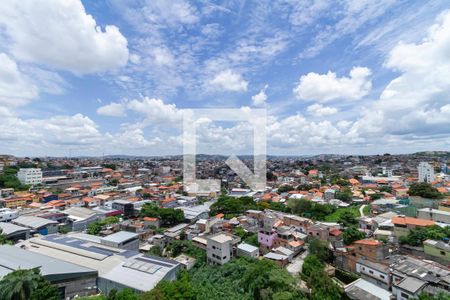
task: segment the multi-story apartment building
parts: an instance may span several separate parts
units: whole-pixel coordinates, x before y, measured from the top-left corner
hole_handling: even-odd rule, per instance
[[[427,182],[429,183],[434,181],[435,179],[433,166],[426,162],[420,162],[418,166],[418,178],[419,182]]]
[[[19,172],[17,174],[18,179],[19,179],[22,184],[33,185],[37,185],[42,183],[42,178],[43,178],[41,169],[39,168],[20,168]]]
[[[231,258],[235,256],[234,250],[234,246],[240,241],[239,237],[228,234],[222,232],[211,236],[207,237],[207,258],[208,262],[222,265],[226,263],[231,260]]]

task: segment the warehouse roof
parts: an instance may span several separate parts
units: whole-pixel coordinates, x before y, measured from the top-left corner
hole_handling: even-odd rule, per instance
[[[25,227],[19,226],[11,223],[1,222],[0,223],[0,228],[3,234],[7,235],[6,236],[23,231],[29,231],[30,229]]]
[[[135,251],[114,248],[83,239],[77,238],[77,235],[68,234],[63,236],[59,235],[54,235],[32,238],[18,244],[25,247],[33,252],[45,254],[64,261],[90,267],[98,272],[100,278],[106,279],[127,287],[143,292],[151,290],[158,282],[164,279],[170,280],[175,277],[175,273],[179,267],[179,263],[171,260],[160,258],[146,256]]]
[[[9,245],[0,246],[0,277],[1,277],[17,269],[29,269],[39,267],[43,276],[50,280],[66,279],[83,275],[97,274],[97,271],[72,263],[38,253],[36,253]]]
[[[58,224],[58,222],[43,218],[34,216],[20,216],[12,221],[13,223],[35,229],[40,228],[46,226],[50,224]]]
[[[130,232],[124,231],[120,231],[102,238],[103,241],[106,241],[116,243],[118,244],[123,243],[132,239],[134,239],[138,237],[138,234]]]

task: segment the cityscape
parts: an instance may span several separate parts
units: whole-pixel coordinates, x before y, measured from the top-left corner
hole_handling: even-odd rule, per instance
[[[443,0],[424,1],[368,0],[130,0],[4,0],[0,5],[0,300],[450,300],[450,2]]]

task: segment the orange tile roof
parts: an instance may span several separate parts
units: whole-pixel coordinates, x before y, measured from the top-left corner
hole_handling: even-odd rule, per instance
[[[146,221],[153,222],[158,220],[158,218],[150,217],[144,217],[143,220]]]
[[[293,241],[289,242],[289,245],[293,247],[298,247],[303,245],[305,243],[302,241]]]
[[[448,193],[448,190],[446,188],[442,187],[438,187],[437,190],[441,193]]]
[[[220,219],[224,218],[224,214],[222,213],[220,213],[216,215],[215,218]]]
[[[364,240],[359,240],[354,242],[354,244],[368,245],[373,246],[377,246],[383,244],[380,241],[372,239],[362,239]]]
[[[84,197],[82,200],[85,202],[89,203],[92,202],[96,201],[96,199],[89,197]]]
[[[426,226],[430,226],[435,224],[435,222],[430,220],[426,220],[409,217],[404,217],[398,216],[392,218],[392,222],[393,224],[404,225]]]
[[[278,227],[282,225],[283,223],[283,221],[281,220],[276,221],[273,225],[273,227]]]
[[[342,234],[342,233],[343,232],[338,229],[335,228],[331,230],[330,231],[329,233],[334,236],[338,236]]]
[[[359,181],[353,178],[351,179],[349,179],[349,181],[352,185],[356,185],[360,184]]]

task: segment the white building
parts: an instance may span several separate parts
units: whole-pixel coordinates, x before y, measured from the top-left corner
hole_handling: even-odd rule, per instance
[[[256,258],[259,256],[259,248],[249,244],[243,243],[242,243],[237,246],[237,256],[251,257]]]
[[[432,166],[429,163],[425,162],[421,162],[418,166],[418,178],[419,182],[427,182],[429,183],[434,181],[435,179],[434,174],[434,170]]]
[[[0,209],[0,222],[8,222],[13,220],[19,217],[19,215],[18,211],[9,209],[10,208],[4,208]]]
[[[37,185],[42,183],[42,178],[43,178],[41,169],[39,168],[20,168],[19,172],[17,174],[18,179],[19,179],[22,184],[33,185]]]
[[[228,262],[233,256],[233,245],[240,241],[240,238],[222,232],[211,236],[207,237],[207,258],[208,262],[222,265]]]
[[[324,200],[328,202],[333,199],[335,198],[335,190],[333,189],[327,189],[324,193]]]

